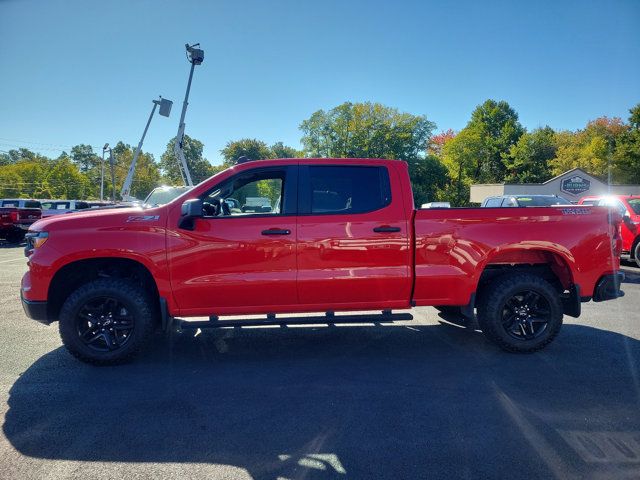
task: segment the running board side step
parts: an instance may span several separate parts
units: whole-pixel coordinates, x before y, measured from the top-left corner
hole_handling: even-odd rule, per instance
[[[260,319],[220,320],[215,316],[210,317],[210,321],[190,321],[178,318],[174,319],[176,325],[183,329],[244,327],[253,326],[268,326],[277,325],[281,326],[292,325],[325,324],[360,323],[387,323],[397,321],[403,321],[412,320],[414,316],[409,313],[393,313],[390,311],[385,311],[381,314],[334,315],[332,311],[324,315],[301,317],[288,317],[276,318],[276,314],[268,314],[266,319]]]

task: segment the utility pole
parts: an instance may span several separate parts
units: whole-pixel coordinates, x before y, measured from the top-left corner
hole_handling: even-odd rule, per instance
[[[204,57],[204,50],[194,47],[199,47],[199,43],[191,45],[185,44],[188,59],[191,64],[187,87],[183,104],[179,125],[178,132],[176,136],[174,147],[174,151],[178,160],[182,178],[186,186],[193,186],[193,183],[183,150],[184,144],[185,118],[193,75],[195,66],[202,64]]]

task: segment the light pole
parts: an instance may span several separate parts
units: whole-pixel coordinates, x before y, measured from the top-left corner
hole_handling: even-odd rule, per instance
[[[178,160],[182,178],[185,185],[193,186],[193,184],[184,153],[183,148],[185,124],[184,122],[187,108],[189,95],[195,66],[202,64],[204,57],[204,50],[197,48],[201,45],[198,43],[191,45],[185,44],[187,54],[187,58],[191,64],[190,72],[186,91],[181,114],[178,131],[175,141],[174,150]]]
[[[108,142],[103,146],[102,152],[101,173],[100,194],[100,200],[103,201],[104,197],[104,169],[105,151],[110,150]]]

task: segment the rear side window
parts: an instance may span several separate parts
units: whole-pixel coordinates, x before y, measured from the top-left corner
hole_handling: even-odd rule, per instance
[[[3,200],[1,206],[4,207],[18,207],[18,201],[13,200]]]
[[[36,201],[25,201],[25,208],[41,208],[41,206],[40,202]]]
[[[486,201],[485,206],[485,207],[489,208],[496,207],[500,207],[501,205],[501,198],[497,198],[493,197],[495,198],[490,198]]]
[[[341,214],[369,212],[383,208],[391,203],[391,194],[388,171],[385,167],[349,166],[309,166],[308,171],[308,182],[309,186],[306,190],[308,206],[302,208],[313,214]]]

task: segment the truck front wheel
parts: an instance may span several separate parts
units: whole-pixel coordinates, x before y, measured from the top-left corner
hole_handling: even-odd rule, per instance
[[[485,336],[503,349],[512,352],[532,352],[542,349],[556,337],[562,327],[563,310],[558,291],[549,282],[538,276],[524,273],[522,274],[508,274],[497,278],[485,287],[478,306],[478,322]]]
[[[150,338],[154,327],[154,311],[151,300],[143,288],[126,279],[114,278],[106,278],[93,281],[80,287],[69,296],[63,305],[59,317],[59,328],[62,341],[69,352],[82,361],[98,365],[111,365],[124,363],[132,359]]]

